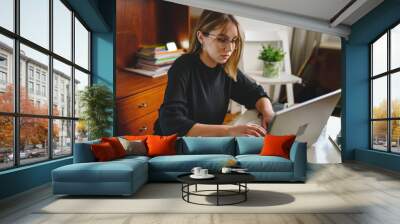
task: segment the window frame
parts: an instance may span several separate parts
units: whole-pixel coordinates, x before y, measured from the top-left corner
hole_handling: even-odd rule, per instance
[[[65,0],[59,0],[71,13],[70,24],[71,22],[71,59],[68,59],[54,52],[53,27],[54,22],[53,11],[53,0],[48,0],[49,6],[49,45],[48,49],[27,39],[20,35],[20,0],[14,0],[13,5],[14,15],[13,19],[14,30],[12,31],[0,26],[0,35],[13,39],[13,58],[12,69],[14,81],[14,108],[13,112],[4,112],[0,111],[0,116],[11,116],[13,119],[13,149],[14,157],[13,166],[0,168],[0,172],[25,166],[41,163],[52,160],[73,156],[75,139],[75,130],[76,122],[80,118],[75,116],[75,108],[72,106],[70,115],[60,116],[53,115],[53,77],[54,73],[53,64],[53,58],[71,67],[72,100],[71,104],[74,105],[76,92],[74,87],[75,77],[75,69],[87,74],[89,78],[88,86],[91,86],[93,81],[91,54],[92,45],[91,41],[92,35],[92,31],[79,15],[73,9]],[[48,56],[49,60],[47,81],[45,95],[48,95],[48,111],[46,115],[20,113],[20,87],[21,83],[20,76],[20,45],[22,44]],[[31,163],[21,164],[20,157],[20,118],[43,118],[47,119],[48,125],[47,147],[48,155],[40,161]],[[60,156],[54,156],[53,137],[53,122],[57,120],[62,120],[71,121],[71,154]],[[75,18],[81,23],[88,32],[88,70],[75,63]],[[32,80],[34,84],[42,82],[41,76],[42,72],[39,73],[39,80],[36,81],[36,68],[33,71],[33,79],[30,79],[29,71],[26,75],[26,81]],[[27,63],[27,72],[30,67]],[[42,94],[37,95],[42,97]]]
[[[391,69],[391,30],[397,26],[400,26],[400,20],[399,20],[386,29],[368,44],[369,50],[369,79],[368,77],[369,85],[369,149],[375,151],[384,152],[394,154],[400,154],[400,152],[392,152],[392,131],[391,125],[392,121],[400,121],[400,117],[392,117],[392,113],[391,86],[391,82],[392,76],[399,72],[400,72],[400,67]],[[373,81],[377,79],[382,77],[386,77],[387,95],[387,111],[386,118],[373,118]],[[387,64],[386,71],[382,73],[374,75],[373,72],[373,44],[386,34],[387,36]],[[373,123],[376,121],[386,121],[387,130],[386,131],[387,138],[386,139],[386,151],[381,150],[374,148]]]

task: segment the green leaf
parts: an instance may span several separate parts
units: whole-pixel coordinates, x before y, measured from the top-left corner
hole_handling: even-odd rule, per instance
[[[95,139],[109,135],[106,130],[112,125],[112,111],[114,104],[113,95],[111,91],[105,85],[99,84],[94,84],[93,86],[87,87],[79,93],[80,99],[80,105],[79,105],[82,109],[82,118],[87,125],[88,130],[89,134],[89,139]]]
[[[271,62],[278,62],[283,60],[285,53],[281,48],[275,48],[270,45],[267,46],[269,47],[265,47],[263,44],[262,46],[262,50],[261,50],[258,58],[261,60]]]

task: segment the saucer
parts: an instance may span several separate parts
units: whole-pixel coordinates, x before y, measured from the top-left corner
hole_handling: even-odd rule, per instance
[[[191,176],[190,174],[190,178],[197,179],[210,179],[215,177],[215,176],[211,174],[203,175],[196,175],[192,174]]]

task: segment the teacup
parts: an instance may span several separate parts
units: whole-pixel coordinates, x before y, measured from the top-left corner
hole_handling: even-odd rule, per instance
[[[202,169],[202,167],[194,167],[195,168],[192,168],[191,172],[195,175],[197,175],[198,176],[202,174],[200,173]]]
[[[222,168],[221,172],[224,173],[229,173],[233,170],[231,168],[227,167],[222,167]]]
[[[208,174],[208,169],[201,169],[200,172],[200,176],[207,176]]]

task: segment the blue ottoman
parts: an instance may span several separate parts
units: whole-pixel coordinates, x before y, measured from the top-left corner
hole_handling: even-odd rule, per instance
[[[131,195],[137,191],[141,186],[147,182],[148,178],[148,170],[147,157],[134,158],[128,157],[123,159],[113,161],[103,162],[76,163],[60,167],[52,171],[53,187],[53,193],[56,194],[81,195]]]

